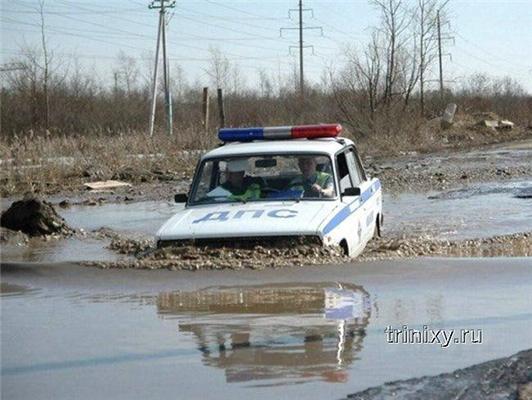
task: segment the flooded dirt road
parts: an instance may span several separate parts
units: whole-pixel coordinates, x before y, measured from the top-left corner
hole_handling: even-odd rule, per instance
[[[228,398],[339,398],[390,381],[449,372],[531,348],[532,271],[530,258],[423,258],[349,262],[300,268],[228,271],[117,270],[81,267],[75,261],[112,262],[133,257],[108,249],[114,234],[137,239],[151,238],[160,225],[182,206],[167,201],[176,190],[173,182],[153,194],[139,193],[104,194],[101,201],[86,201],[96,194],[84,193],[58,212],[77,233],[68,237],[31,238],[26,242],[2,243],[1,260],[1,395],[6,398]],[[389,186],[384,195],[384,240],[393,254],[411,258],[424,253],[416,251],[439,241],[441,246],[450,248],[467,240],[532,231],[532,193],[531,150],[522,146],[440,156],[412,156],[380,167],[378,173]],[[407,250],[415,243],[414,251],[397,250],[394,243],[405,236]],[[518,244],[530,248],[530,233],[520,236]],[[420,343],[402,343],[416,340],[414,331],[420,332]],[[372,241],[365,254],[376,250]],[[484,245],[498,247],[499,239]],[[423,337],[438,339],[425,344]],[[531,254],[526,248],[518,254]]]
[[[511,354],[532,347],[529,331],[532,321],[532,272],[528,258],[458,259],[420,259],[277,270],[200,272],[102,270],[66,264],[2,264],[2,396],[6,398],[197,398],[338,398],[388,381],[441,373]],[[407,344],[402,342],[402,335],[390,336],[385,329],[453,333],[458,341]],[[462,330],[474,333],[462,340]]]
[[[466,188],[436,192],[425,194],[418,193],[384,194],[383,208],[385,220],[383,233],[385,239],[406,237],[407,239],[422,237],[426,240],[459,240],[481,238],[532,231],[532,199],[519,196],[532,190],[532,180],[519,180],[515,181],[472,184]],[[127,204],[119,203],[96,206],[87,206],[79,205],[57,210],[70,227],[86,232],[90,232],[104,227],[124,237],[136,239],[151,239],[159,227],[183,206],[174,203],[150,201]],[[110,241],[109,236],[101,235],[99,237],[71,238],[44,241],[39,238],[31,239],[27,245],[3,245],[2,258],[8,261],[54,262],[75,261],[115,261],[120,258],[118,254],[108,249]]]

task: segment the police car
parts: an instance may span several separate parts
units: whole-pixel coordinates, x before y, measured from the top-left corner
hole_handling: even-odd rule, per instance
[[[366,176],[354,143],[346,138],[339,137],[342,127],[338,124],[323,124],[286,127],[241,128],[225,128],[219,130],[219,138],[224,144],[205,154],[199,161],[189,193],[175,195],[176,202],[185,204],[184,208],[167,221],[156,234],[158,246],[187,242],[200,243],[227,241],[232,242],[273,238],[312,237],[324,245],[340,245],[347,255],[354,257],[361,253],[369,240],[375,235],[379,235],[382,222],[382,194],[380,180]]]

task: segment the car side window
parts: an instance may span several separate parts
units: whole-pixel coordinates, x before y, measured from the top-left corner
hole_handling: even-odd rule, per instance
[[[353,149],[355,156],[355,160],[360,174],[363,181],[369,180],[368,179],[364,169],[361,160],[360,155],[357,151],[356,149]]]
[[[354,186],[357,187],[361,184],[364,179],[357,160],[354,150],[351,147],[346,153],[346,161],[350,176]]]
[[[353,187],[350,176],[349,169],[346,157],[346,152],[341,152],[343,153],[338,154],[337,159],[338,173],[338,177],[340,189],[340,193],[344,193],[345,189]]]

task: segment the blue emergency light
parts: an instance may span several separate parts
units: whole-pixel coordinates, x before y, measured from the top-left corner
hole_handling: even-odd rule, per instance
[[[320,124],[316,125],[285,126],[271,127],[230,128],[220,128],[218,135],[219,139],[224,142],[263,140],[274,140],[304,138],[315,138],[334,137],[338,136],[342,129],[341,124]]]

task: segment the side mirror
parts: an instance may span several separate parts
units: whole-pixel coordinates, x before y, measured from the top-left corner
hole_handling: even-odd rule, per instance
[[[180,194],[175,194],[174,199],[176,203],[185,203],[188,201],[188,197],[187,194],[183,193],[178,193]]]
[[[342,192],[342,196],[360,196],[361,192],[359,187],[349,187],[351,188],[347,188]]]

